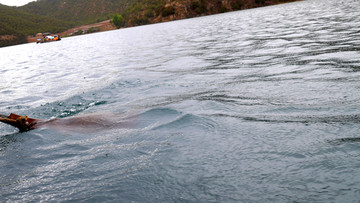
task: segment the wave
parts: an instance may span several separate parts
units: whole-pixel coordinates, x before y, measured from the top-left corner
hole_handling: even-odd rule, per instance
[[[329,143],[333,145],[339,145],[347,143],[360,143],[360,137],[344,137],[346,138],[341,138],[332,140],[328,140]]]
[[[80,95],[76,95],[72,97],[62,101],[58,101],[50,103],[47,103],[36,108],[32,109],[30,113],[34,114],[36,116],[43,118],[49,117],[49,118],[53,117],[62,118],[72,116],[80,113],[92,107],[107,104],[107,101],[96,100],[88,99]]]
[[[164,130],[168,129],[172,130],[177,130],[193,128],[200,129],[207,131],[211,131],[215,128],[216,124],[214,121],[208,118],[189,113],[185,113],[171,108],[153,108],[142,113],[137,116],[138,127],[150,127],[149,131],[150,130]]]
[[[245,121],[257,122],[274,123],[305,123],[303,124],[320,123],[329,124],[334,123],[347,124],[360,123],[360,115],[357,114],[353,115],[324,115],[320,116],[314,115],[302,116],[298,116],[276,115],[263,115],[255,116],[237,115],[233,115],[221,113],[217,114],[213,114],[212,116],[223,117],[228,117],[237,118],[241,119]]]

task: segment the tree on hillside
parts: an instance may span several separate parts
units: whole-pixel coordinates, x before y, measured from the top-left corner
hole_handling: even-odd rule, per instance
[[[115,14],[113,17],[112,22],[117,28],[121,28],[120,27],[124,26],[125,22],[124,17],[123,19],[122,15],[118,14]]]

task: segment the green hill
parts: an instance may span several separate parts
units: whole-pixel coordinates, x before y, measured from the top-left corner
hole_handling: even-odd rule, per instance
[[[19,10],[14,7],[10,7],[6,6],[0,4],[0,47],[10,45],[18,44],[27,42],[26,36],[35,34],[39,32],[52,32],[54,33],[65,30],[73,26],[73,23],[67,22],[52,18],[34,14],[30,14]]]
[[[180,19],[193,17],[251,8],[264,6],[287,2],[295,1],[297,0],[37,0],[17,9],[27,12],[72,22],[77,25],[94,23],[110,19],[115,14],[121,14],[124,18],[124,26],[133,26],[145,24]]]
[[[55,18],[63,20],[70,21],[78,25],[83,24],[88,24],[101,21],[110,19],[114,13],[118,13],[125,9],[129,4],[136,0],[38,0],[38,1],[30,3],[17,9],[30,13],[35,13],[41,15]]]
[[[145,24],[162,22],[208,15],[253,8],[272,5],[282,3],[292,2],[300,0],[152,0],[133,0],[128,5],[120,14],[124,17],[125,22],[124,25],[125,27]]]

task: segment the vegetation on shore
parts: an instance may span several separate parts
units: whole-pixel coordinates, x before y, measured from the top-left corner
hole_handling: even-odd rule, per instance
[[[194,17],[208,15],[253,8],[290,2],[299,1],[297,0],[158,0],[154,1],[148,0],[136,0],[131,2],[120,14],[124,17],[125,21],[124,26],[127,27],[153,23],[163,22]]]
[[[113,17],[111,22],[118,28],[120,28],[124,26],[125,21],[123,17],[121,17],[123,16],[119,14],[115,14]]]
[[[112,21],[117,28],[126,27],[162,22],[220,13],[258,7],[288,2],[296,1],[298,0],[38,0],[21,7],[13,7],[5,6],[0,4],[0,47],[10,45],[24,43],[26,42],[26,36],[35,34],[41,32],[49,32],[56,33],[64,31],[75,26],[100,22],[105,20],[112,19]]]

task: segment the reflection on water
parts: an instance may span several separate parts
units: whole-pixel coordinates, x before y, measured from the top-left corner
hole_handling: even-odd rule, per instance
[[[360,1],[309,0],[293,3],[165,23],[68,38],[56,43],[19,45],[0,49],[0,113],[17,113],[43,119],[57,118],[66,119],[73,116],[89,116],[93,113],[110,112],[123,118],[134,118],[131,127],[109,129],[97,131],[67,131],[44,128],[20,134],[10,127],[0,124],[0,201],[32,201],[185,202],[356,202],[359,198],[359,126],[360,30]]]

